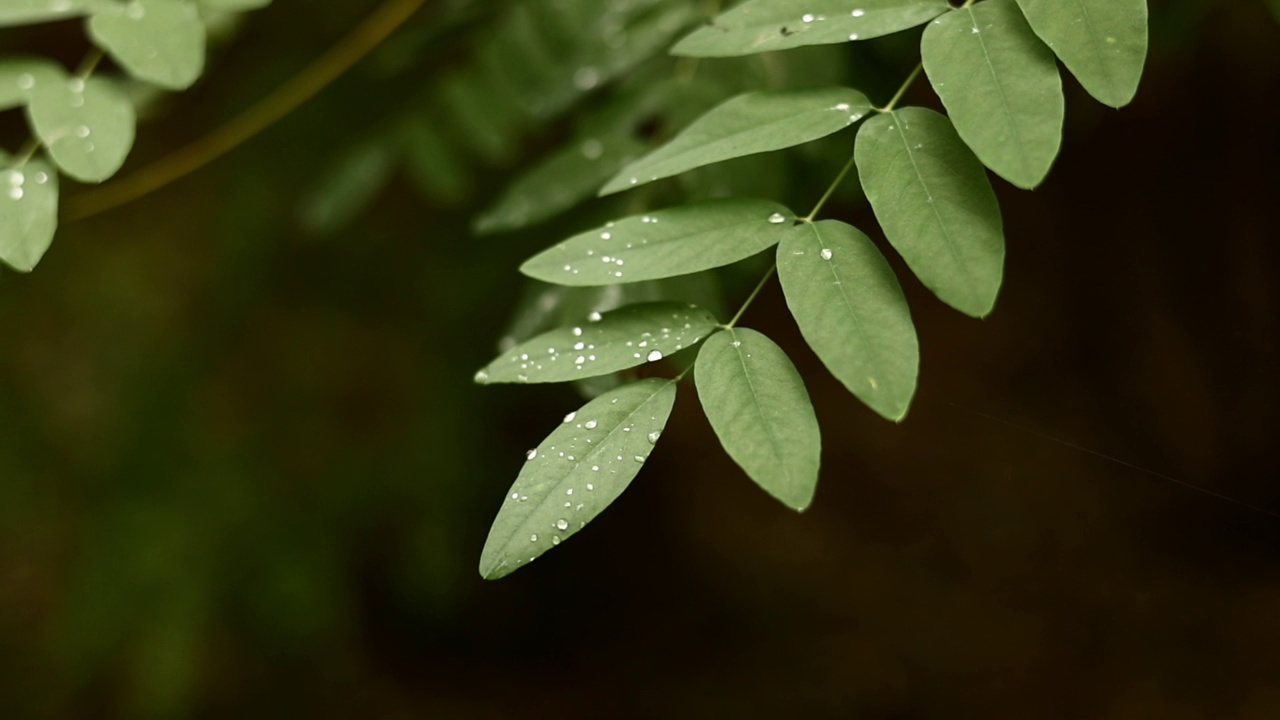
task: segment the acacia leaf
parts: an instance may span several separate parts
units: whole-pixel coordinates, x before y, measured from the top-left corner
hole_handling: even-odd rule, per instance
[[[51,158],[68,175],[85,182],[99,182],[111,176],[119,169],[133,144],[136,119],[134,108],[128,98],[111,79],[95,76],[84,79],[63,77],[59,80],[46,83],[40,81],[28,93],[27,113],[32,129],[46,147]]]
[[[1117,108],[1128,104],[1136,93],[1146,59],[1148,40],[1148,12],[1146,0],[1017,0],[1032,29],[1053,51],[1092,96],[1104,104]]]
[[[574,535],[598,515],[624,491],[646,461],[665,426],[676,397],[676,382],[652,377],[608,391],[569,415],[547,438],[527,454],[528,459],[508,493],[492,525],[481,556],[478,572],[487,579],[500,579]]]
[[[1030,189],[1043,181],[1060,149],[1064,109],[1061,81],[1052,52],[1037,38],[1013,0],[987,0],[981,3],[947,13],[928,25],[921,40],[922,61],[929,80],[943,102],[958,133],[985,165],[1016,186]]]
[[[730,264],[756,254],[774,245],[795,217],[785,206],[765,200],[730,198],[705,201],[625,218],[572,237],[526,261],[520,268],[524,274],[544,281],[573,286],[591,286],[641,281],[687,274]]]
[[[51,244],[57,225],[58,191],[57,172],[42,160],[33,160],[20,167],[13,166],[0,159],[0,202],[0,260],[19,271],[28,272],[34,268]]]
[[[711,22],[678,42],[671,51],[675,55],[714,57],[738,56],[810,45],[829,44],[869,39],[893,33],[923,24],[951,8],[945,0],[771,0],[748,0],[714,18]]]
[[[204,68],[206,31],[195,4],[178,0],[131,0],[127,3],[109,3],[97,10],[87,23],[90,37],[134,77],[166,88],[178,90],[187,88],[198,78]]]
[[[997,200],[981,164],[960,138],[946,117],[925,108],[908,107],[870,119],[860,130],[855,145],[855,159],[862,187],[887,238],[915,273],[940,299],[962,312],[979,318],[991,311],[1001,283],[1005,250],[1001,218]]]
[[[699,351],[695,366],[695,377],[698,395],[707,418],[725,450],[753,481],[772,496],[794,510],[802,511],[810,505],[817,485],[821,450],[820,429],[802,378],[783,350],[765,335],[747,328],[732,328],[711,335]]]
[[[777,248],[778,275],[789,308],[806,341],[826,367],[849,391],[886,419],[897,421],[905,416],[916,388],[919,354],[917,337],[907,302],[893,270],[869,238],[854,227],[838,221],[828,220],[793,227]]]
[[[592,315],[579,325],[558,328],[541,334],[508,350],[476,374],[475,381],[482,384],[564,382],[602,375],[660,360],[694,344],[715,329],[717,322],[708,312],[688,303],[654,302],[629,305],[607,313]]]
[[[749,92],[730,99],[710,110],[692,123],[666,144],[625,167],[600,190],[602,195],[613,193],[709,164],[752,154],[777,150],[809,142],[841,130],[862,118],[871,108],[871,104],[863,93],[848,88],[829,87],[811,89]]]

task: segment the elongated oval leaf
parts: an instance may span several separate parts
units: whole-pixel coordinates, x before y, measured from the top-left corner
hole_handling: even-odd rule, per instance
[[[676,276],[727,265],[751,256],[776,244],[795,216],[785,207],[769,201],[733,198],[707,201],[625,218],[570,238],[530,259],[521,266],[521,271],[531,277],[563,285],[590,286],[622,283]]]
[[[595,195],[599,185],[616,173],[618,169],[641,154],[644,146],[628,135],[613,135],[581,140],[553,155],[514,182],[492,207],[477,219],[475,231],[482,234],[516,229],[548,219]]]
[[[478,571],[487,579],[500,579],[572,536],[612,503],[627,487],[648,458],[669,417],[676,395],[676,383],[670,380],[650,378],[609,391],[567,416],[562,424],[528,454],[528,458],[495,518],[482,553]]]
[[[696,384],[700,400],[711,426],[728,454],[761,488],[792,509],[802,511],[810,505],[817,485],[821,450],[819,426],[802,379],[784,351],[762,333],[737,327],[711,335],[700,350],[695,365]]]
[[[509,350],[477,373],[474,379],[481,384],[563,382],[597,376],[660,360],[692,345],[715,329],[717,322],[709,313],[688,303],[654,302],[626,306],[602,315],[594,315],[581,325],[556,329],[539,335]]]
[[[1092,96],[1106,105],[1119,108],[1129,103],[1136,93],[1147,54],[1148,34],[1148,13],[1146,0],[1018,0],[1019,5],[1034,31],[1053,51]]]
[[[1061,80],[1051,51],[1036,37],[1013,0],[990,0],[949,13],[929,24],[922,37],[921,52],[925,71],[947,110],[959,134],[984,164],[1013,184],[1026,189],[1038,185],[1047,174],[1060,148],[1064,108]]]
[[[714,18],[710,24],[699,29],[676,44],[672,51],[675,55],[720,57],[745,55],[809,45],[828,44],[875,38],[920,25],[951,9],[946,0],[749,0]]]
[[[21,25],[66,19],[86,14],[102,4],[104,0],[3,0],[0,4],[0,27]]]
[[[927,109],[910,107],[872,118],[860,129],[855,146],[855,158],[863,189],[887,238],[921,280],[943,301],[969,315],[981,318],[991,311],[1001,283],[1004,257],[1004,240],[998,204],[982,166],[945,117]]]
[[[65,73],[60,66],[42,58],[30,57],[12,57],[0,59],[0,111],[26,105],[29,94],[39,85],[45,85],[59,82],[65,77]]]
[[[186,89],[197,79],[203,70],[205,53],[205,26],[194,3],[177,0],[131,0],[127,3],[110,3],[96,11],[88,23],[89,35],[134,77],[170,89]]]
[[[57,173],[43,161],[34,160],[19,168],[0,163],[0,206],[0,260],[19,271],[28,272],[34,268],[51,244],[57,224],[58,190]]]
[[[69,175],[84,182],[99,182],[111,176],[119,169],[132,146],[135,134],[135,114],[132,104],[120,89],[110,80],[98,77],[84,78],[66,78],[50,83],[39,83],[29,92],[27,111],[34,132],[45,145],[54,162]]]
[[[691,124],[668,143],[641,159],[627,166],[605,185],[600,194],[609,194],[705,165],[747,155],[781,149],[809,142],[838,131],[858,121],[871,109],[871,104],[863,93],[847,88],[830,87],[798,90],[751,92],[733,98],[712,109]]]
[[[919,357],[918,342],[907,301],[891,268],[870,239],[852,226],[832,220],[794,226],[780,244],[777,252],[779,276],[788,306],[807,342],[827,368],[858,398],[887,419],[898,421],[905,416],[916,387]]]

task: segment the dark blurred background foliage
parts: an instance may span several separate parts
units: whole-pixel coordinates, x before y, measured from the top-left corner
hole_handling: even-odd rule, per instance
[[[795,352],[825,431],[824,472],[814,509],[799,517],[776,506],[725,459],[685,387],[662,446],[627,495],[579,538],[499,584],[480,581],[474,567],[490,521],[527,448],[580,400],[563,388],[474,388],[469,378],[495,351],[520,296],[519,261],[571,231],[677,194],[731,190],[808,206],[846,158],[849,136],[656,185],[653,194],[602,200],[523,232],[476,237],[470,226],[516,176],[607,120],[608,110],[666,77],[686,77],[675,100],[629,118],[628,133],[653,139],[741,89],[848,81],[882,102],[914,62],[913,36],[747,61],[706,61],[695,69],[633,45],[651,35],[664,44],[699,17],[687,2],[431,2],[385,45],[309,104],[212,167],[128,207],[65,225],[35,274],[0,274],[0,718],[395,717],[811,717],[1278,718],[1280,706],[1280,520],[1180,486],[1154,472],[1279,511],[1280,232],[1274,90],[1280,85],[1280,28],[1261,1],[1152,0],[1152,56],[1136,104],[1118,113],[1094,104],[1069,80],[1065,151],[1046,185],[1031,194],[997,183],[1010,246],[1005,288],[993,316],[979,323],[947,309],[902,273],[922,340],[921,390],[905,423],[888,425],[854,400],[806,352],[772,288],[751,319]],[[152,101],[127,173],[197,138],[292,76],[375,7],[372,0],[317,4],[280,1],[227,29],[196,89]],[[69,23],[0,32],[0,47],[76,60],[86,49],[79,26]],[[849,184],[830,213],[871,229],[870,213]],[[22,119],[0,113],[3,144],[21,143]],[[742,288],[732,272],[713,281],[736,304]],[[910,100],[937,106],[922,86]]]

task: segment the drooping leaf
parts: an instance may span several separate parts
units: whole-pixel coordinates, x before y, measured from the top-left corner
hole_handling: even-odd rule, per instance
[[[1036,34],[1046,43],[1092,96],[1104,104],[1117,108],[1128,104],[1134,97],[1141,77],[1147,52],[1148,34],[1148,13],[1146,0],[1018,0],[1019,5]]]
[[[601,183],[616,173],[619,168],[640,155],[644,147],[630,136],[615,135],[581,140],[556,153],[514,182],[490,209],[479,216],[474,227],[477,233],[490,233],[516,229],[548,219],[595,195]]]
[[[851,89],[836,87],[798,90],[749,92],[731,99],[714,108],[687,127],[668,143],[626,167],[605,185],[600,194],[609,194],[705,165],[751,154],[782,149],[814,140],[838,131],[858,121],[871,109],[871,103],[863,94]]]
[[[811,503],[818,479],[821,449],[819,426],[801,376],[781,348],[761,333],[746,328],[735,328],[716,333],[707,340],[699,351],[695,367],[695,376],[698,395],[709,422],[727,453],[761,488],[792,509],[802,512]]]
[[[563,423],[527,455],[528,459],[506,497],[492,525],[482,553],[478,571],[487,579],[500,579],[573,535],[599,514],[624,491],[646,461],[665,426],[676,396],[676,382],[652,377],[609,391],[566,416]]]
[[[779,245],[777,255],[778,272],[788,306],[806,341],[831,373],[862,401],[887,419],[898,421],[905,416],[916,387],[919,354],[917,338],[907,302],[892,269],[869,238],[853,227],[831,219],[793,227]]]
[[[359,142],[338,157],[335,165],[319,178],[317,183],[302,201],[300,209],[301,223],[306,230],[317,235],[328,236],[346,229],[371,203],[389,180],[394,164],[392,147],[380,138]]]
[[[0,27],[21,25],[66,19],[87,14],[105,2],[105,0],[3,0],[0,4]]]
[[[775,244],[795,216],[785,207],[769,201],[732,198],[691,204],[626,218],[572,237],[525,262],[520,270],[528,276],[557,284],[583,286],[623,283],[681,275],[726,265],[756,254]]]
[[[0,260],[19,271],[28,272],[34,268],[49,247],[57,227],[58,190],[57,173],[42,160],[33,160],[20,167],[15,167],[6,159],[0,157]]]
[[[671,52],[677,55],[713,57],[737,56],[809,45],[828,44],[875,38],[920,25],[951,9],[945,0],[748,0],[719,16],[675,45]]]
[[[109,3],[95,11],[88,24],[89,35],[134,77],[170,89],[180,90],[189,87],[200,75],[204,66],[206,33],[196,5],[182,0],[131,0],[127,3]]]
[[[1004,255],[1002,222],[996,198],[981,164],[945,117],[927,109],[908,107],[871,119],[860,129],[855,146],[855,158],[863,189],[887,238],[921,280],[943,301],[969,315],[981,318],[991,311],[1001,283]]]
[[[986,166],[1018,187],[1031,188],[1039,184],[1047,174],[1060,148],[1064,106],[1060,76],[1051,51],[1035,36],[1013,0],[989,0],[945,14],[927,26],[920,45],[925,72],[948,111],[958,133]]]
[[[33,130],[46,147],[53,161],[68,175],[85,182],[99,182],[111,176],[119,169],[132,146],[135,134],[135,111],[129,100],[112,80],[95,76],[86,79],[65,78],[49,83],[38,82],[28,95],[27,113]]]
[[[477,373],[474,380],[479,383],[539,383],[571,381],[605,374],[657,361],[691,346],[715,329],[717,322],[708,312],[688,303],[655,302],[629,305],[604,314],[593,314],[580,325],[558,328],[539,335],[507,351]]]
[[[54,83],[64,79],[65,73],[61,67],[46,59],[33,57],[8,57],[0,60],[0,111],[26,105],[29,94],[37,85]]]

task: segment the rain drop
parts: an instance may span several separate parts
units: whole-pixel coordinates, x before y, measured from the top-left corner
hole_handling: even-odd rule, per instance
[[[856,18],[861,17],[865,15],[865,10],[858,8],[860,9],[852,9],[851,16]]]
[[[585,486],[588,491],[593,491],[594,489],[594,485],[589,483]]]
[[[571,412],[564,417],[565,423],[571,422],[576,416],[576,412]]]
[[[24,197],[24,190],[19,187],[14,187],[9,190],[9,195],[11,199],[18,200]]]
[[[810,23],[814,21],[815,15],[806,13],[801,19],[805,23]]]
[[[661,436],[661,431],[654,431],[647,434],[647,439],[651,444],[655,444]]]
[[[35,80],[34,76],[28,73],[23,73],[17,77],[17,84],[20,89],[27,90],[32,89],[35,84]]]
[[[588,315],[588,322],[599,322],[602,318],[601,313],[597,312],[593,312]]]
[[[647,359],[650,362],[655,362],[661,360],[663,356],[662,352],[658,350],[653,350],[648,354]]]
[[[859,39],[859,35],[856,33],[852,33],[848,36],[850,41],[855,41]]]
[[[559,519],[555,524],[556,528],[563,531],[568,529],[569,525],[566,519]]]
[[[531,461],[537,457],[537,449],[531,449],[526,452],[526,458]]]
[[[530,542],[537,542],[538,538],[538,534],[531,534],[530,538]]]
[[[825,260],[831,260],[833,256],[833,251],[829,248],[823,248],[820,253],[822,258]]]
[[[785,216],[777,212],[775,212],[768,217],[768,222],[775,224],[779,224],[785,222],[786,220]]]
[[[597,427],[597,421],[593,420],[590,420],[584,423],[584,428],[589,429],[593,429]]]
[[[574,327],[572,330],[572,334],[575,336],[581,336],[583,332],[581,327]]]

